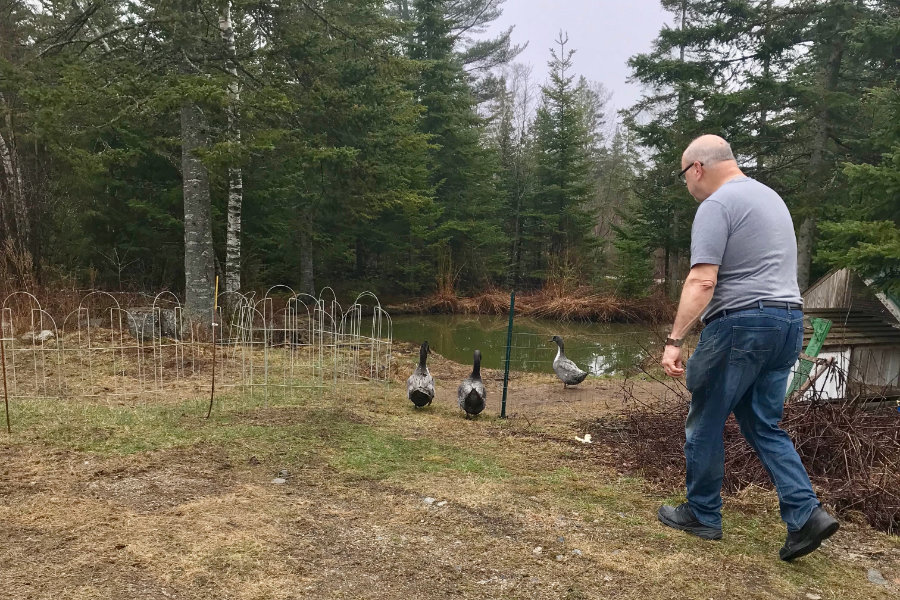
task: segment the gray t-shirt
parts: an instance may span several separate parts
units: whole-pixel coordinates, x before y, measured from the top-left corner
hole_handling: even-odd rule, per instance
[[[759,300],[764,300],[803,303],[797,281],[797,245],[791,216],[784,202],[774,190],[749,177],[738,177],[727,182],[700,204],[693,222],[691,238],[691,266],[702,263],[719,265],[718,280],[712,299],[702,317],[705,318],[723,309],[743,307]]]

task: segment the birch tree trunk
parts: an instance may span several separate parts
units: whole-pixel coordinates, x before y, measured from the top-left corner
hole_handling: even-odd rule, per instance
[[[184,208],[185,256],[185,282],[186,310],[192,318],[208,324],[212,317],[214,288],[214,256],[212,236],[209,181],[207,171],[196,152],[205,145],[204,115],[192,100],[184,100],[181,106],[182,162]]]
[[[0,131],[0,162],[6,182],[7,194],[10,200],[9,205],[12,210],[12,222],[15,226],[16,241],[19,250],[30,250],[31,223],[25,195],[24,181],[20,167],[13,137],[13,132],[11,112],[2,93],[0,93],[0,110],[3,111],[7,137]]]
[[[227,212],[225,283],[225,292],[238,292],[241,288],[241,227],[243,186],[242,185],[242,168],[230,165],[228,169],[229,190]],[[231,16],[231,1],[226,0],[219,22],[226,49],[226,70],[230,78],[228,86],[227,125],[229,143],[236,145],[240,143],[241,133],[236,121],[236,112],[240,97],[240,90],[237,73],[235,36]]]
[[[14,168],[11,153],[2,132],[0,132],[0,165],[2,165],[3,180],[0,184],[0,220],[2,220],[2,229],[4,237],[8,239],[12,238],[14,234],[14,223],[13,208],[16,203],[15,197],[17,193],[17,179],[14,172]]]

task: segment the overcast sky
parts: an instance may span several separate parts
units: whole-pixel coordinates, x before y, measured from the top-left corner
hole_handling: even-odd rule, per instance
[[[632,105],[640,96],[639,86],[625,82],[630,73],[626,60],[633,55],[650,50],[652,42],[664,23],[672,23],[671,15],[663,10],[657,0],[507,0],[502,7],[503,13],[486,34],[496,33],[514,24],[512,38],[514,43],[523,44],[528,41],[528,46],[516,61],[533,66],[532,77],[536,83],[544,83],[547,75],[547,62],[550,57],[550,49],[560,30],[568,33],[569,47],[576,50],[573,60],[575,73],[602,83],[613,93],[609,108],[620,109]]]

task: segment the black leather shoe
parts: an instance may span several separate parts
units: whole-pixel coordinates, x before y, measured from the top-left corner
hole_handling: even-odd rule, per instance
[[[800,530],[793,532],[788,532],[785,544],[779,551],[780,558],[785,561],[790,561],[808,554],[816,550],[821,545],[822,541],[834,534],[839,529],[839,523],[821,507],[817,507]]]
[[[703,539],[712,540],[717,540],[722,538],[722,530],[704,525],[698,521],[687,502],[675,507],[664,505],[658,510],[658,518],[660,522],[667,526],[687,532]]]

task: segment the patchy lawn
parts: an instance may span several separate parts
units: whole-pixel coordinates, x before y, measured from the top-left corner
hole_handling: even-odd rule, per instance
[[[592,387],[568,392],[538,376],[518,381],[510,400],[510,419],[498,420],[499,395],[496,382],[489,382],[489,410],[477,420],[466,421],[455,406],[455,381],[442,381],[434,405],[418,411],[406,400],[404,386],[356,386],[334,392],[307,389],[294,396],[223,396],[207,422],[205,399],[124,405],[68,401],[33,401],[13,405],[13,435],[0,434],[0,566],[0,598],[94,599],[471,598],[633,598],[643,600],[678,598],[891,598],[900,590],[900,541],[849,521],[820,551],[789,565],[776,558],[784,536],[774,492],[756,489],[726,500],[724,540],[710,543],[660,526],[654,516],[660,502],[678,500],[677,491],[656,489],[640,479],[620,475],[600,445],[575,442],[575,423],[587,414],[616,409],[618,380],[590,380]],[[878,569],[889,585],[869,582],[869,569]]]

